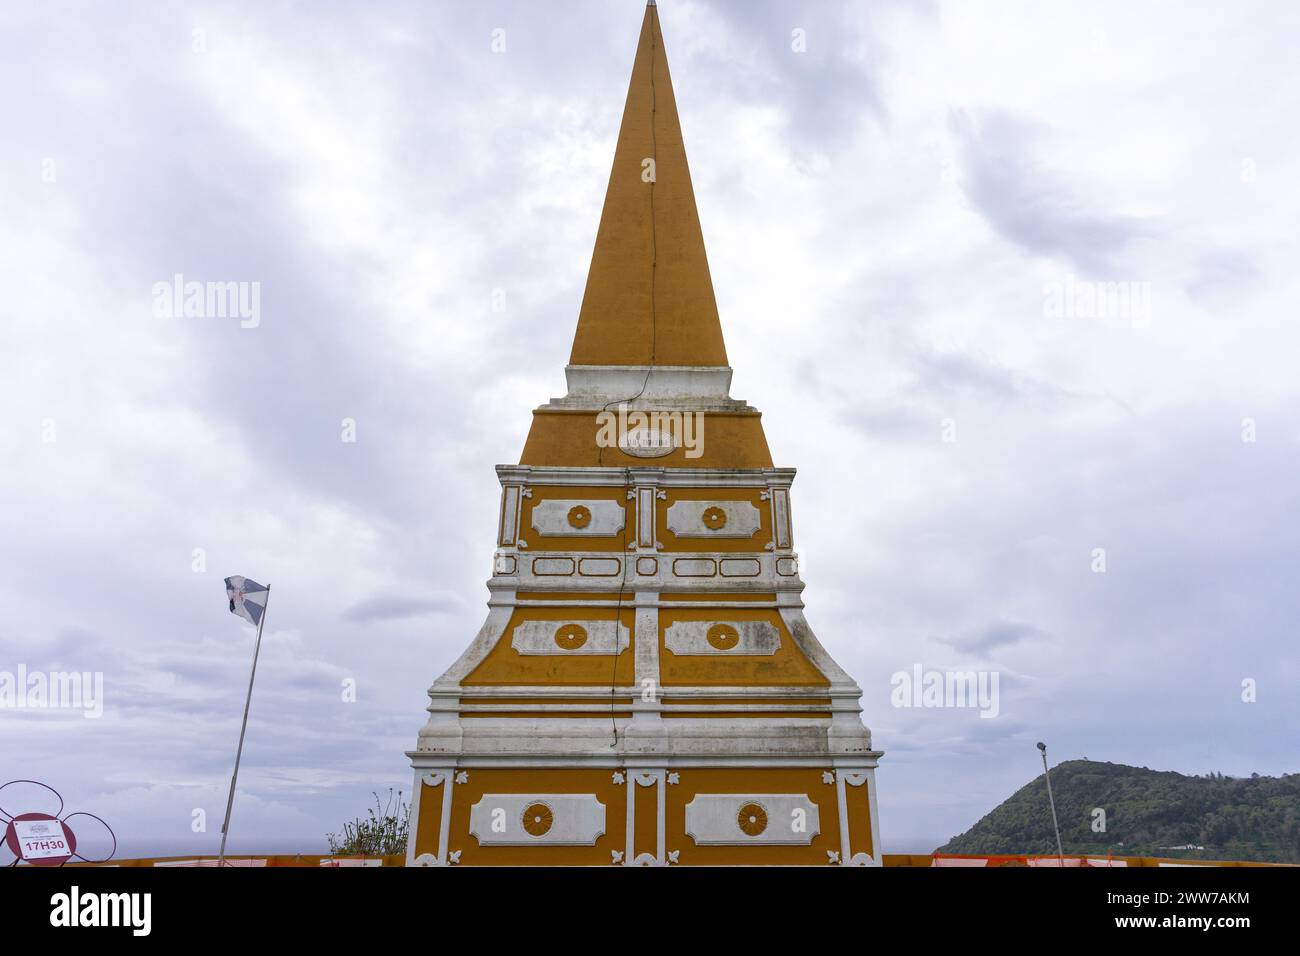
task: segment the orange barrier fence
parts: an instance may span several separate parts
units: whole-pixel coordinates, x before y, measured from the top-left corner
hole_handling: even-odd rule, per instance
[[[1220,861],[1150,857],[1066,855],[1063,860],[1055,855],[1001,855],[979,856],[935,853],[924,855],[883,855],[882,862],[885,867],[1015,867],[1019,866],[1053,868],[1065,867],[1070,868],[1153,867],[1245,867],[1292,866],[1293,864],[1235,861]]]
[[[986,867],[1023,866],[1049,868],[1060,867],[1062,862],[1057,856],[1025,855],[1002,855],[978,856],[947,854],[885,854],[882,859],[884,867]],[[325,855],[270,855],[266,856],[226,856],[225,866],[236,868],[287,867],[399,867],[405,865],[405,858],[401,855],[377,857],[333,857]],[[1089,856],[1066,855],[1063,865],[1069,868],[1145,867],[1243,867],[1294,866],[1290,864],[1237,861],[1216,861],[1145,857]],[[112,860],[105,864],[70,863],[69,866],[169,867],[217,867],[218,861],[216,856],[187,856]]]
[[[405,866],[405,857],[400,855],[377,857],[333,857],[326,855],[293,854],[295,855],[241,856],[226,855],[224,866],[236,868],[288,867],[378,867]],[[186,856],[174,857],[124,859],[115,859],[103,864],[71,863],[67,866],[168,867],[218,867],[217,856]]]

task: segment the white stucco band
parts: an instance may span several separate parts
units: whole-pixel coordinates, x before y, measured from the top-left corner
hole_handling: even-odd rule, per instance
[[[610,403],[626,402],[633,407],[686,406],[702,410],[731,411],[749,410],[747,403],[729,397],[733,369],[723,366],[602,366],[568,365],[565,370],[568,392],[565,396],[553,399],[542,409],[602,408]]]

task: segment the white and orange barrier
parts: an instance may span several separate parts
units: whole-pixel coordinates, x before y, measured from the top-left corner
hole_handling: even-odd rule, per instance
[[[882,859],[884,867],[960,867],[993,868],[999,867],[1094,868],[1183,866],[1188,867],[1250,867],[1289,866],[1292,864],[1235,861],[1187,860],[1149,857],[1091,856],[1067,855],[1063,858],[1053,855],[991,855],[985,856],[935,853],[927,855],[884,855]]]

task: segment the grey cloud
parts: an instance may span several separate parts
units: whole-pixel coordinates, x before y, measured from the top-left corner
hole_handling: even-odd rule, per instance
[[[1083,274],[1113,279],[1125,254],[1139,241],[1157,236],[1157,225],[1151,218],[1098,212],[1099,197],[1088,195],[1061,171],[1047,166],[1035,155],[1039,140],[1053,135],[1045,125],[1000,110],[954,112],[950,126],[961,148],[961,183],[971,204],[999,234],[1032,254],[1063,257]]]
[[[421,617],[462,609],[464,601],[452,594],[439,594],[433,596],[421,597],[390,595],[376,595],[358,602],[347,609],[342,616],[347,620],[362,622]]]
[[[778,104],[788,131],[788,146],[798,154],[843,146],[864,123],[875,125],[887,120],[887,109],[876,73],[882,66],[883,53],[876,28],[882,11],[848,4],[828,3],[794,6],[774,0],[759,0],[740,5],[725,2],[711,6],[726,26],[724,49],[733,68],[716,70],[717,78],[734,93]],[[801,31],[802,51],[795,51],[795,31]],[[747,63],[748,69],[734,70],[735,63]]]
[[[933,640],[959,651],[982,654],[1001,648],[1029,642],[1038,642],[1051,639],[1051,635],[1039,628],[1029,624],[1007,621],[1001,621],[970,633],[946,637],[934,637]]]

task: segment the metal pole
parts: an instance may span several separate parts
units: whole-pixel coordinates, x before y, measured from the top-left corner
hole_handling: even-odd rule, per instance
[[[267,597],[259,620],[249,684],[235,763],[222,830],[222,837],[219,854],[218,867],[224,867],[225,851],[238,774],[251,702],[251,698],[264,622],[269,604],[270,584],[266,586]]]
[[[1046,745],[1040,741],[1037,746],[1041,753],[1049,797],[1053,822],[1058,848],[1058,858],[1062,868],[1064,865],[1062,844],[1052,790],[1046,756]]]

